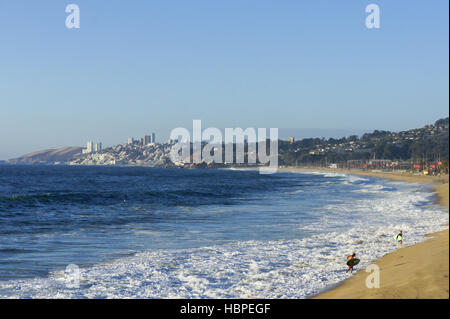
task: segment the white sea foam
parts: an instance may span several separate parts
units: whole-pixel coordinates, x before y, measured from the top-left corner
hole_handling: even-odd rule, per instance
[[[244,241],[198,248],[170,250],[166,249],[147,251],[111,262],[81,269],[81,280],[79,289],[68,289],[65,284],[66,275],[63,271],[54,272],[47,278],[40,278],[0,282],[0,297],[7,298],[209,298],[304,298],[315,294],[347,278],[345,262],[345,256],[355,251],[361,262],[357,268],[361,269],[380,257],[396,249],[393,237],[399,230],[403,230],[405,245],[412,245],[425,239],[423,235],[447,228],[448,214],[442,214],[442,208],[435,205],[420,205],[425,201],[429,201],[433,195],[427,186],[374,180],[378,183],[361,184],[362,189],[379,194],[376,198],[362,197],[353,201],[323,206],[315,212],[317,220],[307,226],[298,225],[299,231],[311,231],[316,234],[301,239],[265,241]],[[337,175],[328,177],[344,178],[346,182],[357,183],[361,181],[346,175]]]

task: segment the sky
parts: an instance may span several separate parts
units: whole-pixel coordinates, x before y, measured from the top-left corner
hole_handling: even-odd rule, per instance
[[[449,94],[449,4],[447,0],[424,1],[388,0],[309,1],[223,0],[122,1],[52,0],[40,1],[0,0],[0,161],[38,150],[68,146],[84,146],[88,140],[103,142],[104,147],[127,142],[128,136],[137,138],[155,131],[157,141],[166,141],[172,129],[178,127],[192,128],[192,120],[201,119],[203,127],[279,128],[281,137],[285,131],[298,137],[316,134],[324,136],[358,134],[379,129],[397,131],[420,127],[448,116]],[[366,15],[365,8],[372,2],[380,7],[380,29],[368,29],[365,23]],[[80,9],[80,29],[66,29],[66,5],[76,3]]]

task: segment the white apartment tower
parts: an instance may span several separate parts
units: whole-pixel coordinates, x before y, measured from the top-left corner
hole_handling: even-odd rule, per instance
[[[92,153],[94,148],[94,143],[92,141],[88,141],[87,143],[87,147],[86,152],[88,153]]]
[[[150,143],[154,144],[155,142],[156,144],[155,137],[155,133],[152,133],[151,136]]]
[[[94,147],[94,151],[97,152],[101,152],[102,150],[102,143],[100,142],[98,143],[96,143]]]

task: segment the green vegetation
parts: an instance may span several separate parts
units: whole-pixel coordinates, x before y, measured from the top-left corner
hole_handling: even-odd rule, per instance
[[[434,125],[428,125],[422,128],[399,132],[380,131],[376,130],[374,132],[363,134],[360,138],[355,135],[338,139],[331,138],[327,140],[318,138],[309,138],[290,143],[286,141],[280,141],[279,145],[280,165],[297,165],[308,164],[327,165],[327,163],[340,163],[352,160],[384,159],[395,161],[404,161],[423,162],[444,161],[448,164],[449,154],[449,117],[436,121]]]

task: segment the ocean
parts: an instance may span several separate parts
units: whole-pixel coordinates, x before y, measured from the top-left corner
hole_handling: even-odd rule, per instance
[[[361,262],[356,268],[361,269],[383,255],[396,249],[393,237],[402,229],[406,246],[425,240],[424,235],[447,228],[448,214],[442,214],[443,208],[434,204],[434,196],[429,186],[354,175],[323,173],[299,173],[281,172],[271,175],[261,175],[255,170],[207,169],[181,169],[134,167],[0,165],[0,298],[307,298],[350,277],[346,272],[345,257],[354,251]],[[76,265],[80,275],[79,286],[67,285],[68,265]]]

